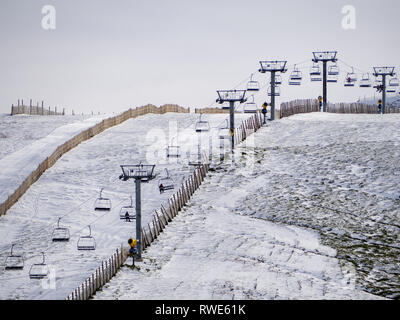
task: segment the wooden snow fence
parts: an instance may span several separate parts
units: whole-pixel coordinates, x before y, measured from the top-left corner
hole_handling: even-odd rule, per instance
[[[118,270],[123,264],[127,258],[128,254],[128,249],[120,247],[122,248],[116,250],[116,251],[111,257],[104,261],[102,261],[101,265],[80,285],[65,299],[67,300],[87,300],[94,295],[95,292],[105,284],[116,274]]]
[[[178,191],[168,200],[168,204],[165,208],[162,204],[160,209],[155,211],[152,221],[141,230],[141,245],[143,251],[153,243],[165,228],[178,214],[191,198],[196,190],[200,187],[210,168],[209,164],[206,160],[205,154],[203,154],[203,164],[197,167],[187,180],[183,182]],[[129,249],[121,247],[107,260],[102,262],[101,266],[69,295],[65,300],[86,300],[92,297],[97,290],[98,290],[114,276],[120,267],[124,264],[128,257],[128,253]]]
[[[216,108],[195,108],[195,113],[198,114],[229,114],[230,112],[230,110],[229,109],[225,109],[214,107]],[[240,113],[242,112],[236,111],[234,112],[236,113]]]
[[[25,105],[24,104],[23,100],[21,100],[21,104],[19,99],[18,101],[18,105],[16,106],[12,105],[11,108],[11,116],[20,114],[35,115],[65,115],[65,108],[62,109],[62,112],[58,112],[56,107],[55,106],[53,111],[50,107],[46,108],[45,109],[44,104],[43,100],[40,107],[38,103],[35,107],[32,103],[32,99],[31,98],[29,106]]]
[[[21,184],[13,193],[9,195],[6,201],[0,204],[0,216],[5,214],[9,208],[11,208],[28,189],[33,183],[35,183],[46,170],[53,166],[60,157],[78,145],[82,142],[87,140],[109,128],[119,124],[131,118],[135,118],[139,116],[152,113],[155,114],[164,114],[169,112],[180,113],[189,113],[191,110],[179,106],[170,104],[159,107],[150,104],[145,106],[139,107],[134,109],[130,109],[119,115],[106,119],[92,127],[78,134],[60,146],[33,171]]]
[[[320,112],[320,108],[318,100],[314,99],[308,99],[304,100],[296,100],[288,102],[282,103],[280,109],[280,118],[288,117],[292,115],[303,113]],[[377,106],[363,103],[328,103],[327,110],[328,113],[353,114],[377,114]],[[392,106],[386,106],[386,113],[400,113],[400,109]]]
[[[255,132],[262,127],[263,121],[263,115],[259,113],[257,113],[242,122],[238,128],[236,128],[235,135],[235,145],[243,141],[250,135]]]

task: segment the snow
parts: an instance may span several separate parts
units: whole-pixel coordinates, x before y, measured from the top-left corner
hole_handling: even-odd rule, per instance
[[[4,216],[0,217],[0,250],[3,263],[10,250],[11,244],[17,242],[15,252],[24,252],[26,258],[24,271],[7,271],[0,269],[1,299],[64,299],[79,285],[106,259],[129,238],[136,235],[134,223],[126,223],[119,220],[120,207],[130,203],[129,198],[135,189],[133,181],[125,182],[118,179],[121,172],[120,165],[143,162],[156,163],[156,172],[159,176],[150,183],[142,185],[143,214],[142,221],[144,225],[151,221],[154,211],[160,208],[161,202],[165,205],[171,193],[159,194],[157,180],[164,175],[164,168],[168,168],[176,186],[180,184],[184,176],[188,176],[192,169],[187,165],[188,155],[197,153],[198,138],[203,137],[204,146],[208,141],[208,133],[195,134],[194,125],[199,116],[191,114],[167,114],[163,115],[148,115],[129,120],[104,132],[81,144],[60,158],[54,166],[46,171],[39,179]],[[19,163],[29,163],[29,158],[37,162],[71,134],[83,130],[83,123],[67,125],[59,128],[50,135],[1,160],[4,177],[11,177]],[[30,266],[34,263],[41,262],[41,254],[44,250],[52,275],[48,281],[30,280],[28,274]],[[58,217],[62,217],[61,226],[69,227],[71,235],[71,242],[52,244],[51,239],[52,232],[57,223]],[[76,244],[80,236],[88,233],[87,225],[91,225],[92,233],[96,241],[96,251],[92,252],[77,251]],[[183,159],[179,160],[173,159],[167,160],[165,151],[167,144],[177,133],[178,126],[180,129],[177,142],[182,148]],[[104,187],[103,196],[112,199],[112,212],[95,212],[93,205],[102,187]],[[226,115],[210,116],[210,124],[214,129],[224,121]],[[4,178],[1,188],[13,189]],[[218,130],[213,130],[214,147],[216,145]],[[83,121],[94,123],[101,120],[97,118]],[[238,115],[238,123],[243,119],[248,115]],[[51,285],[55,281],[55,289]]]
[[[270,124],[256,133],[236,150],[234,167],[226,163],[216,167],[216,171],[208,178],[185,209],[146,252],[144,261],[134,270],[126,266],[96,295],[94,299],[381,299],[365,291],[392,298],[398,298],[399,234],[398,221],[399,217],[398,200],[399,115],[347,115],[314,113],[298,115]],[[342,210],[341,215],[332,214],[332,210]]]
[[[45,137],[58,127],[71,123],[81,121],[90,117],[87,115],[83,115],[47,116],[42,116],[20,115],[11,116],[7,114],[0,114],[0,160],[10,154],[19,150],[35,141]]]
[[[398,291],[399,240],[398,169],[400,116],[319,114],[299,115],[270,123],[237,147],[234,165],[230,164],[230,156],[223,164],[216,164],[200,188],[185,208],[144,253],[144,260],[135,271],[125,265],[94,299],[380,299],[375,294],[395,298]],[[177,185],[192,172],[186,159],[197,152],[197,138],[201,139],[203,149],[207,150],[208,134],[194,134],[195,114],[145,115],[129,120],[86,141],[66,154],[36,182],[0,220],[0,258],[5,258],[12,243],[19,242],[16,251],[24,251],[26,258],[24,270],[12,272],[0,269],[0,299],[63,299],[84,280],[129,237],[134,236],[135,225],[119,221],[119,208],[129,202],[129,197],[134,191],[134,183],[119,181],[120,164],[134,164],[140,161],[156,164],[157,179],[142,185],[143,226],[150,221],[155,209],[166,203],[171,193],[159,194],[157,184],[166,167]],[[28,279],[29,265],[41,261],[41,251],[45,251],[55,283]],[[93,252],[77,252],[76,246],[79,236],[85,234],[90,223],[98,248]],[[53,245],[51,241],[52,230],[61,215],[61,225],[69,226],[71,233],[71,242]],[[173,136],[177,137],[184,156],[180,161],[165,158],[165,148]],[[101,187],[105,188],[102,195],[112,199],[112,212],[94,212],[93,204]],[[213,163],[217,163],[219,151],[218,130],[212,130]],[[212,128],[224,124],[225,115],[208,115]],[[236,124],[247,116],[238,114]]]
[[[65,125],[59,126],[61,122],[55,121],[56,128],[48,135],[29,144],[26,141],[28,136],[33,137],[39,132],[48,124],[43,117],[39,119],[31,118],[31,116],[16,116],[22,119],[28,118],[30,120],[21,122],[22,121],[13,120],[2,122],[5,132],[14,138],[6,139],[11,141],[11,145],[17,145],[16,150],[8,155],[0,159],[0,203],[5,202],[9,196],[13,193],[34,170],[61,145],[81,132],[112,116],[110,115],[102,115],[89,118],[82,121],[76,121]],[[19,148],[20,143],[16,143],[16,141],[24,141],[25,147]],[[14,130],[13,128],[13,121],[19,122]],[[25,127],[29,124],[35,128],[31,130]],[[63,119],[60,115],[57,119]],[[12,149],[9,146],[4,149]],[[23,131],[20,126],[24,126]]]

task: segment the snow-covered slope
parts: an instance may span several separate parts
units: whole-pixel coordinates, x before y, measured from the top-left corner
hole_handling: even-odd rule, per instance
[[[1,159],[8,155],[21,149],[37,140],[44,138],[57,128],[70,123],[81,121],[90,117],[87,115],[79,115],[71,116],[73,115],[59,116],[38,116],[20,115],[12,116],[5,114],[0,114],[0,159]]]
[[[198,116],[191,114],[171,114],[161,115],[148,115],[129,120],[102,133],[82,143],[59,159],[56,164],[45,172],[40,178],[0,220],[0,261],[3,265],[12,243],[17,242],[16,251],[25,253],[26,259],[24,271],[7,271],[0,268],[0,299],[64,299],[100,265],[102,260],[107,258],[130,237],[135,235],[135,225],[123,222],[119,219],[120,206],[130,204],[129,198],[134,192],[134,185],[133,181],[123,182],[118,179],[121,173],[120,164],[156,163],[156,171],[160,179],[164,174],[164,169],[167,168],[176,185],[180,184],[183,177],[188,175],[191,169],[187,164],[187,153],[196,155],[198,138],[206,145],[209,141],[207,133],[195,134],[194,125]],[[159,195],[157,178],[150,183],[142,185],[143,213],[144,226],[151,220],[155,209],[159,209],[161,202],[165,204],[170,196],[169,192]],[[46,252],[46,260],[55,276],[55,290],[43,285],[40,280],[30,280],[28,276],[29,268],[33,263],[41,262],[41,251]],[[59,217],[63,217],[61,224],[70,228],[71,238],[70,243],[52,244],[51,235]],[[88,234],[87,224],[91,226],[97,245],[96,252],[78,252],[76,246],[79,236]],[[112,199],[112,212],[98,212],[93,209],[101,187],[105,187],[103,196]],[[178,161],[173,159],[167,160],[165,150],[169,142],[175,136],[175,143],[179,143],[183,157]],[[215,127],[224,122],[226,115],[209,116],[211,127]],[[23,153],[17,152],[11,155],[18,161],[28,161]],[[214,148],[218,147],[217,140],[218,129],[212,132]],[[237,125],[249,115],[238,115]],[[48,147],[39,143],[38,147],[47,152]],[[34,143],[28,147],[33,148]]]
[[[273,123],[255,133],[254,144],[250,140],[236,150],[236,164],[232,167],[228,164],[219,165],[210,178],[206,179],[187,208],[183,211],[146,252],[144,262],[136,264],[141,270],[124,267],[111,282],[96,295],[96,299],[331,299],[378,299],[364,290],[392,298],[398,298],[399,232],[399,196],[400,115],[344,115],[315,113],[298,115]]]

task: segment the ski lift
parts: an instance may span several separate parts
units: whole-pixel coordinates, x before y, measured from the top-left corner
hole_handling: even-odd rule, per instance
[[[167,147],[167,155],[168,159],[170,157],[179,158],[181,156],[180,147],[178,146],[173,145],[174,138],[173,138],[170,146]]]
[[[11,249],[10,255],[8,256],[7,257],[5,263],[5,269],[8,270],[20,270],[24,268],[24,262],[23,255],[19,254],[14,254],[13,251],[15,244],[12,244]]]
[[[318,63],[314,63],[312,67],[310,69],[310,77],[312,82],[315,82],[322,81],[322,76],[319,64]]]
[[[337,64],[335,64],[331,66],[328,69],[328,75],[331,76],[338,76],[339,74],[339,66],[338,68]]]
[[[289,85],[301,85],[302,77],[302,72],[300,70],[296,69],[296,67],[295,65],[294,69],[291,74],[289,78]]]
[[[279,86],[275,86],[275,92],[274,96],[280,96],[280,88]],[[271,85],[268,89],[268,96],[272,96],[272,88]]]
[[[392,87],[399,87],[400,85],[399,79],[396,77],[394,77],[390,79],[389,82],[389,86]]]
[[[49,273],[49,269],[45,262],[45,255],[43,251],[42,253],[42,263],[33,264],[30,269],[29,273],[29,277],[32,279],[42,279],[46,277]]]
[[[369,73],[365,73],[367,74],[363,74],[361,79],[360,82],[360,88],[370,88],[372,85]]]
[[[219,138],[220,139],[230,139],[231,137],[230,133],[230,129],[228,119],[226,119],[226,125],[223,127],[219,128],[219,134],[218,132]]]
[[[249,91],[258,92],[260,88],[259,83],[258,81],[253,80],[253,74],[251,74],[250,80],[247,84],[247,91]]]
[[[88,226],[89,230],[89,235],[85,236],[80,236],[77,243],[77,249],[80,250],[95,250],[96,248],[96,243],[94,238],[91,234],[91,229],[90,225]]]
[[[351,77],[346,77],[344,85],[346,87],[354,87],[355,85],[355,81],[354,83],[351,79]]]
[[[280,76],[279,74],[275,76],[275,84],[278,85],[282,84],[282,79],[281,74]]]
[[[121,207],[120,214],[120,219],[129,222],[134,219],[136,219],[136,211],[134,207],[133,206],[133,202],[132,197],[130,197],[131,203],[129,206],[125,206]]]
[[[53,230],[52,239],[53,242],[64,242],[69,241],[70,237],[70,233],[68,228],[62,227],[59,225],[61,218],[59,218],[57,224],[57,228],[56,228]]]
[[[318,63],[314,63],[312,67],[310,69],[310,76],[321,76],[321,72],[320,67]]]
[[[246,113],[253,113],[251,114],[257,113],[258,110],[257,105],[254,101],[254,96],[252,96],[252,101],[250,102],[246,102],[244,106],[243,112]]]
[[[354,71],[354,69],[352,66],[352,72],[347,73],[346,79],[350,79],[350,81],[354,83],[355,82],[357,81],[357,75]]]
[[[101,188],[100,192],[100,196],[95,202],[95,210],[100,211],[107,211],[111,210],[111,200],[107,198],[103,198],[102,196],[102,192],[104,188]]]
[[[195,128],[196,128],[196,132],[208,132],[210,129],[209,122],[205,120],[202,120],[202,114],[200,114],[200,118],[199,121],[197,121]]]
[[[327,78],[327,82],[330,83],[337,83],[338,81],[338,76],[336,75],[329,75]]]
[[[169,173],[167,169],[165,169],[166,173],[166,177],[160,179],[158,184],[159,186],[160,193],[162,193],[165,191],[174,189],[174,182],[170,176],[169,177]]]

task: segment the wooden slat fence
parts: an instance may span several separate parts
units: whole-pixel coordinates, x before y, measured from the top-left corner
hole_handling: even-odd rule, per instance
[[[304,113],[319,112],[320,110],[319,104],[318,100],[314,99],[307,99],[303,100],[296,100],[288,102],[282,103],[280,109],[280,118],[288,117],[292,115]],[[328,103],[327,110],[328,113],[355,114],[377,114],[377,106],[368,104],[360,103]],[[400,109],[393,106],[386,106],[386,113],[400,113]]]

